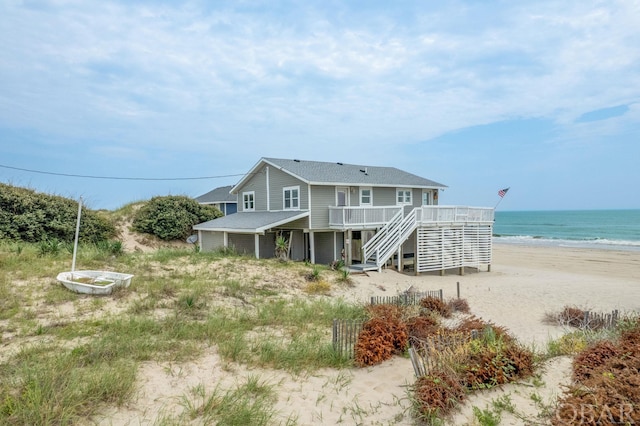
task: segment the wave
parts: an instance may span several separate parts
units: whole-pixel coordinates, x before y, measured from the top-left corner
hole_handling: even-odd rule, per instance
[[[570,247],[589,248],[627,249],[632,250],[640,250],[640,241],[636,240],[620,240],[599,238],[579,239],[572,240],[568,239],[554,238],[539,236],[518,236],[494,234],[494,241],[500,243],[505,243],[529,245],[564,246]]]

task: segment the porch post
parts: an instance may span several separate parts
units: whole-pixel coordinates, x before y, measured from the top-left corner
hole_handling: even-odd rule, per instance
[[[223,246],[224,248],[228,248],[229,241],[228,240],[228,232],[224,231],[223,234]]]
[[[315,244],[314,233],[313,231],[309,231],[309,235],[310,255],[310,262],[315,265]]]
[[[260,235],[259,234],[255,234],[254,237],[254,248],[256,260],[260,258],[259,249],[259,239]]]
[[[335,230],[333,233],[333,260],[338,259],[337,248],[337,233]]]
[[[352,265],[352,234],[352,230],[348,229],[346,234],[345,249],[345,255],[346,253],[345,259],[346,265]]]

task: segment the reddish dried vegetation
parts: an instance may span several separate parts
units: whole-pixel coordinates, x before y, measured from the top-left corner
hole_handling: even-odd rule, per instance
[[[470,333],[474,331],[481,333],[487,328],[491,328],[492,332],[499,338],[503,339],[503,341],[510,341],[512,338],[505,327],[496,325],[489,321],[486,321],[473,315],[466,317],[454,328],[457,332]]]
[[[436,313],[440,315],[445,318],[449,318],[453,315],[451,309],[448,305],[438,298],[429,296],[430,297],[423,298],[420,302],[420,306],[428,310]]]
[[[574,359],[574,378],[576,382],[566,390],[552,419],[552,424],[557,426],[574,424],[597,425],[640,424],[640,321],[636,320],[634,326],[622,335],[617,342],[601,342],[588,348]]]
[[[436,334],[441,330],[439,323],[434,317],[430,316],[420,316],[411,318],[406,322],[409,336],[418,338],[423,339]]]
[[[454,349],[457,353],[455,364],[448,367],[443,365],[433,369],[426,376],[419,378],[414,388],[416,405],[419,415],[425,419],[447,416],[464,397],[467,390],[494,386],[532,375],[533,369],[533,355],[530,351],[519,346],[503,327],[499,327],[474,316],[463,319],[455,329],[443,327],[435,313],[444,316],[451,316],[452,309],[437,298],[426,298],[421,301],[421,306],[427,310],[428,314],[407,318],[407,311],[404,307],[393,305],[377,305],[367,308],[371,319],[364,324],[355,347],[355,363],[360,366],[374,365],[391,358],[393,354],[406,349],[409,336],[424,339],[437,335],[441,337],[451,334],[455,336],[469,335],[473,329],[478,332],[478,339]]]
[[[372,318],[364,324],[355,346],[355,361],[358,366],[368,366],[378,364],[392,357],[395,352],[401,352],[406,349],[408,342],[407,326],[401,319],[402,315],[402,311],[398,306],[392,305],[374,305],[368,309]]]
[[[455,375],[441,371],[437,371],[417,379],[414,389],[418,410],[424,418],[442,417],[448,415],[465,396],[465,390]]]
[[[563,310],[558,314],[558,321],[563,324],[578,328],[582,326],[584,321],[585,313],[586,312],[576,307],[565,306]]]
[[[470,308],[466,299],[455,298],[448,301],[447,304],[448,308],[453,312],[471,313],[470,312]]]
[[[492,343],[483,345],[470,354],[462,380],[463,385],[470,389],[478,389],[491,387],[511,382],[517,379],[530,376],[533,372],[533,354],[528,350],[523,348],[512,340],[505,343]]]

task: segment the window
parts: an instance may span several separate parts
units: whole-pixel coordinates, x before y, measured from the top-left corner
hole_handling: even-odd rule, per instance
[[[255,209],[255,194],[254,190],[249,192],[244,192],[243,195],[243,210],[246,211],[254,211]]]
[[[431,193],[426,191],[422,193],[422,205],[430,205],[432,204],[431,199]]]
[[[360,191],[360,205],[372,205],[372,192],[371,188],[361,188]]]
[[[283,210],[296,210],[300,208],[299,197],[299,185],[294,187],[287,187],[283,188]]]
[[[412,191],[409,189],[397,189],[397,204],[399,205],[403,205],[412,204]]]

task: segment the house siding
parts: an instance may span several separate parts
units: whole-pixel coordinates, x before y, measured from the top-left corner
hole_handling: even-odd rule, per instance
[[[228,241],[229,247],[232,247],[237,253],[242,254],[255,254],[255,242],[253,234],[228,234]]]
[[[314,234],[315,250],[315,264],[329,264],[336,259],[334,252],[334,232],[318,232]]]
[[[312,229],[329,229],[329,213],[328,206],[336,206],[336,188],[332,186],[312,186],[311,189],[312,201],[311,210],[309,220],[309,227]]]
[[[373,194],[373,206],[396,206],[396,188],[378,187],[374,187],[372,192]]]
[[[308,210],[308,185],[300,180],[280,170],[270,166],[269,171],[270,206],[270,210],[275,211],[279,211],[284,209],[283,196],[283,188],[293,186],[300,186],[299,201],[301,210]]]
[[[224,232],[206,231],[202,231],[200,234],[200,249],[203,251],[214,251],[223,247],[224,245]]]
[[[246,192],[254,191],[255,195],[254,199],[255,203],[255,211],[265,211],[267,207],[266,190],[266,177],[265,168],[264,166],[257,170],[254,174],[244,185],[237,190],[238,202],[238,212],[244,211],[244,206],[243,193]]]

